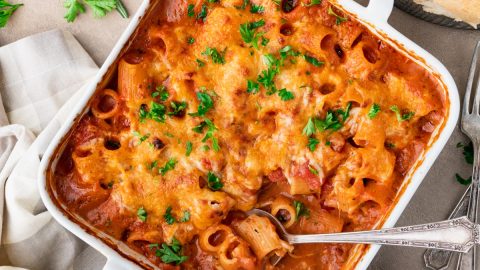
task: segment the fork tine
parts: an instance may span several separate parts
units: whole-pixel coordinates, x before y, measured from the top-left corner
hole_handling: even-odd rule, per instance
[[[469,111],[471,96],[471,94],[475,77],[477,64],[480,52],[480,40],[476,45],[469,74],[468,82],[467,83],[467,87],[464,100],[464,107],[463,105],[462,115],[470,114],[469,113],[470,109]],[[478,114],[479,110],[480,100],[480,88],[477,87],[477,89],[475,95],[474,103],[472,109],[472,114]]]

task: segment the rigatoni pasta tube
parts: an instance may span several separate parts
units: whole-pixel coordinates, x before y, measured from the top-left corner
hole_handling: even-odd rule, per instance
[[[275,253],[278,257],[282,257],[289,251],[293,250],[293,247],[286,242],[280,239],[273,224],[265,217],[261,217],[254,215],[252,215],[241,221],[235,221],[232,225],[237,233],[250,244],[253,250],[259,259],[264,259],[268,254]]]

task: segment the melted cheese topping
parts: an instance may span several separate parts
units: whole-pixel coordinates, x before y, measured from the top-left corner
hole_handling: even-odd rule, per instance
[[[404,178],[428,143],[431,135],[441,124],[448,109],[444,90],[428,72],[375,36],[352,18],[326,1],[310,6],[310,1],[300,1],[292,12],[285,12],[285,0],[279,7],[271,0],[253,0],[243,10],[241,0],[224,0],[214,3],[170,0],[151,12],[148,24],[141,27],[131,47],[119,60],[117,79],[109,83],[109,90],[100,89],[93,99],[94,108],[81,119],[65,143],[67,147],[53,177],[60,200],[92,225],[125,242],[161,267],[167,263],[150,244],[172,243],[176,238],[183,245],[182,254],[190,258],[182,264],[186,268],[228,268],[236,264],[224,258],[238,255],[205,251],[196,244],[196,236],[209,228],[241,219],[238,213],[259,207],[269,211],[275,200],[275,215],[289,224],[288,230],[293,233],[340,232],[372,228],[389,209]],[[292,252],[288,246],[280,254],[289,253],[276,268],[328,269],[351,268],[360,257],[350,245],[331,244],[295,247]],[[256,236],[243,237],[245,230],[240,233],[232,228],[230,240],[244,246]],[[241,249],[249,267],[261,268],[261,258],[251,259],[252,253]],[[243,26],[257,42],[253,43],[240,32]],[[263,13],[251,13],[250,8],[262,5]],[[247,88],[249,79],[256,93]],[[183,101],[186,108],[175,110]],[[205,19],[200,18],[203,10],[207,10]],[[255,253],[261,253],[260,248],[255,244]]]

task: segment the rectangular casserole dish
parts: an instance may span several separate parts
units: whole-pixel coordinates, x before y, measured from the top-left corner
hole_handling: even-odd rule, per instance
[[[444,122],[437,129],[432,135],[427,150],[420,157],[410,171],[398,193],[391,211],[378,222],[377,227],[392,227],[398,219],[447,141],[455,127],[459,112],[459,99],[457,89],[452,77],[443,65],[436,59],[390,26],[387,20],[393,8],[393,0],[371,0],[368,7],[363,7],[352,0],[340,0],[335,4],[347,13],[353,16],[383,40],[425,68],[435,76],[446,91],[447,104],[449,105]],[[39,188],[43,202],[52,215],[60,224],[99,251],[107,257],[107,263],[104,269],[133,269],[139,267],[133,261],[147,268],[156,268],[149,261],[131,250],[127,246],[90,226],[85,222],[81,225],[75,223],[73,219],[81,221],[80,217],[66,211],[57,201],[47,180],[47,173],[54,168],[62,150],[60,146],[63,138],[67,135],[78,119],[88,110],[87,106],[96,89],[102,88],[104,83],[112,76],[119,56],[129,47],[132,36],[144,20],[146,14],[151,8],[151,1],[145,0],[142,4],[124,33],[114,48],[97,75],[95,81],[83,95],[49,146],[42,160],[39,172]],[[366,252],[359,252],[357,254],[359,261],[355,269],[366,269],[378,250],[380,246],[372,246]],[[113,247],[123,252],[127,258],[123,257]]]

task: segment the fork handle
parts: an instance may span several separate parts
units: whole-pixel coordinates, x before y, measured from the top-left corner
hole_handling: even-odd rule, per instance
[[[405,246],[439,249],[461,252],[468,252],[472,246],[480,243],[479,225],[475,225],[466,217],[462,217],[455,219],[427,224],[385,229],[379,230],[343,233],[323,234],[301,235],[287,235],[287,239],[291,244],[312,243],[356,243]]]
[[[473,139],[472,141],[474,153],[474,161],[473,166],[472,179],[470,199],[468,207],[468,211],[467,215],[470,220],[475,223],[478,223],[477,216],[478,218],[478,207],[480,187],[480,162],[479,153],[480,155],[479,146],[479,142],[477,139]],[[476,270],[477,264],[477,248],[474,246],[473,250],[463,256],[461,255],[459,258],[456,269],[458,270],[462,269],[462,265],[464,264],[464,256],[468,258],[469,256],[471,263],[471,269]]]

